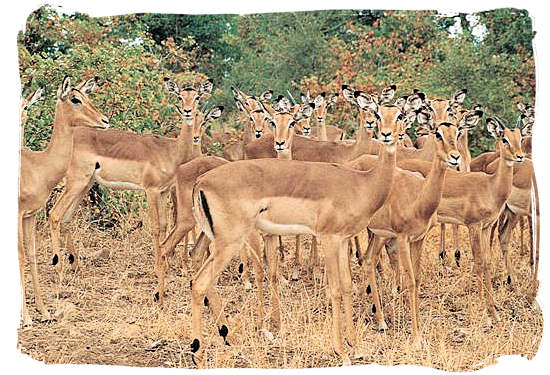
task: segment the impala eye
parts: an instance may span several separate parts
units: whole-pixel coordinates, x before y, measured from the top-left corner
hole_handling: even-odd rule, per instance
[[[71,102],[74,104],[81,104],[82,102],[81,100],[76,97],[72,97],[74,98],[71,98]]]
[[[505,145],[509,145],[509,142],[507,138],[502,138],[502,143]]]
[[[27,111],[28,107],[26,104],[23,108],[24,111]]]
[[[444,139],[443,138],[443,137],[440,132],[436,132],[435,134],[437,139],[440,140]]]
[[[288,126],[289,128],[293,128],[295,125],[296,124],[295,121],[290,121],[292,122],[289,122]]]
[[[404,118],[403,114],[400,113],[397,117],[397,120],[401,121],[402,119],[403,121],[403,116]]]

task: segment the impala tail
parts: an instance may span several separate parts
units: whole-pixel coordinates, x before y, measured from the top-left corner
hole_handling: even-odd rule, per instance
[[[193,211],[196,221],[200,226],[202,230],[208,238],[212,241],[214,240],[214,236],[213,221],[206,196],[205,197],[204,191],[199,188],[195,185],[193,192]]]

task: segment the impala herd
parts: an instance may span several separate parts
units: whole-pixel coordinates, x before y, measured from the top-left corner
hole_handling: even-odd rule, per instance
[[[154,297],[162,305],[169,262],[178,244],[198,227],[200,231],[191,254],[184,250],[184,263],[199,265],[191,281],[192,327],[191,356],[198,367],[205,367],[202,308],[207,305],[226,344],[232,343],[232,332],[224,313],[222,300],[216,289],[217,279],[237,253],[240,258],[239,272],[247,283],[248,262],[253,266],[258,297],[256,329],[264,327],[263,283],[265,266],[271,290],[270,319],[275,330],[280,329],[279,264],[283,248],[281,236],[296,236],[293,279],[303,261],[300,236],[312,235],[311,264],[317,267],[323,258],[332,310],[332,345],[344,365],[351,363],[344,343],[355,346],[351,264],[353,254],[364,269],[360,286],[372,300],[372,310],[379,330],[387,329],[377,281],[377,267],[384,247],[391,262],[394,286],[407,290],[411,321],[412,347],[421,346],[419,303],[422,252],[424,241],[431,228],[441,224],[441,259],[445,258],[445,224],[453,226],[456,265],[460,264],[458,225],[467,227],[481,299],[484,295],[489,320],[499,320],[493,295],[490,250],[496,236],[502,250],[508,285],[516,284],[508,249],[513,228],[527,217],[532,240],[530,260],[532,282],[528,295],[534,300],[538,285],[539,216],[537,191],[531,159],[531,132],[534,119],[534,107],[517,104],[520,112],[516,125],[510,127],[498,117],[486,117],[486,130],[495,138],[495,150],[471,159],[467,133],[478,124],[484,113],[480,105],[464,109],[465,88],[447,98],[431,98],[418,90],[395,99],[397,87],[391,84],[376,95],[344,85],[339,93],[311,95],[309,91],[295,104],[282,95],[273,100],[272,90],[256,96],[231,88],[244,128],[241,142],[225,145],[222,157],[203,155],[201,147],[208,124],[222,115],[223,106],[199,109],[200,102],[211,94],[213,83],[210,79],[181,89],[177,83],[165,77],[167,92],[177,98],[176,108],[182,118],[177,138],[138,134],[109,128],[109,121],[88,99],[96,83],[93,78],[73,87],[67,76],[58,90],[52,138],[46,150],[37,152],[22,147],[21,158],[18,227],[18,248],[23,300],[22,319],[24,327],[33,324],[25,300],[24,260],[29,258],[36,306],[46,321],[51,318],[42,298],[36,259],[36,213],[45,205],[54,187],[64,179],[65,187],[49,216],[54,266],[61,282],[64,262],[77,272],[79,255],[67,227],[78,205],[95,182],[111,189],[144,190],[148,203],[158,284]],[[358,109],[355,139],[346,139],[342,128],[326,124],[327,110],[341,98]],[[41,88],[22,100],[21,123],[26,124],[28,108],[43,95]],[[168,231],[168,197],[174,202],[174,227]],[[361,248],[358,233],[367,230],[368,246]],[[406,132],[415,124],[415,145]]]

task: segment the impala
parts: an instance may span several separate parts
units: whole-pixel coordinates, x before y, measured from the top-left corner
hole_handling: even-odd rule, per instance
[[[487,118],[487,129],[500,144],[500,154],[495,173],[491,175],[480,172],[464,172],[448,171],[445,180],[442,198],[436,213],[439,223],[447,223],[465,225],[468,229],[475,265],[475,270],[478,277],[480,298],[485,294],[487,308],[491,318],[498,319],[486,259],[489,249],[489,234],[491,227],[498,218],[512,191],[513,171],[514,164],[523,162],[524,156],[521,146],[521,134],[519,129],[508,129],[501,120],[494,118]],[[420,160],[404,160],[398,163],[399,167],[427,175],[431,168],[431,164]],[[417,287],[420,281],[421,270],[416,268],[415,273]],[[420,251],[413,255],[413,264],[419,263]]]
[[[109,124],[109,120],[95,108],[87,96],[95,84],[95,80],[91,79],[83,82],[75,88],[71,87],[70,78],[66,76],[58,91],[52,137],[47,148],[42,151],[34,152],[26,148],[22,148],[19,187],[18,230],[18,246],[19,264],[22,288],[22,307],[23,325],[31,325],[32,321],[26,306],[24,266],[25,257],[29,257],[29,248],[32,249],[30,266],[35,296],[35,303],[44,318],[49,319],[50,315],[44,304],[41,293],[36,261],[36,229],[35,224],[36,214],[45,204],[53,188],[65,177],[70,158],[73,145],[73,134],[79,127],[94,128],[106,128]]]
[[[61,243],[60,236],[66,230],[65,226],[72,218],[75,208],[94,182],[113,189],[128,190],[143,190],[146,194],[151,222],[155,259],[155,267],[159,280],[164,272],[159,249],[159,242],[166,232],[167,218],[163,199],[169,191],[178,166],[194,158],[200,149],[200,145],[193,145],[195,122],[199,100],[212,90],[212,81],[208,80],[196,85],[180,89],[177,84],[169,80],[165,80],[169,92],[178,97],[180,104],[176,106],[184,122],[177,139],[155,136],[144,136],[121,130],[98,131],[94,129],[82,128],[75,130],[73,138],[74,143],[67,173],[65,189],[50,213],[50,223],[54,256],[52,264],[58,264]],[[200,125],[204,124],[219,117],[224,107],[216,107],[209,111]],[[164,294],[158,291],[154,297],[162,303]],[[72,265],[78,259],[74,254],[69,254],[69,261]]]

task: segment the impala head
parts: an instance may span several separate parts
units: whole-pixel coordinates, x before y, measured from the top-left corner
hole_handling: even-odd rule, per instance
[[[309,105],[305,105],[301,107],[294,113],[290,110],[292,109],[287,99],[283,97],[279,97],[275,106],[279,110],[272,115],[266,113],[268,120],[273,128],[274,138],[274,147],[277,153],[287,154],[290,150],[292,146],[293,137],[295,132],[295,124],[304,116],[311,115],[313,108]]]
[[[467,93],[467,89],[461,89],[456,92],[452,95],[450,99],[435,99],[427,101],[428,106],[434,113],[434,121],[437,123],[443,122],[447,122],[456,123],[457,121],[458,113],[462,110],[462,106]]]
[[[329,107],[337,101],[339,95],[336,93],[330,94],[327,98],[327,93],[323,92],[316,96],[315,99],[311,100],[309,92],[305,95],[301,93],[301,99],[303,104],[314,103],[314,108],[312,116],[313,120],[319,124],[325,121],[328,110]]]
[[[292,112],[294,115],[299,114],[299,118],[296,120],[295,131],[300,132],[303,136],[308,137],[311,135],[311,129],[310,120],[314,110],[314,103],[309,103],[307,104],[298,104],[292,107]]]
[[[40,100],[42,96],[43,92],[43,88],[39,88],[33,92],[30,93],[26,98],[22,96],[21,103],[21,124],[25,124],[27,120],[27,112],[30,106],[31,106]]]
[[[500,151],[503,155],[505,160],[510,163],[523,161],[525,157],[521,144],[522,137],[520,129],[518,128],[511,129],[506,127],[503,121],[496,117],[490,117],[486,119],[487,129],[492,136],[500,143]]]
[[[99,112],[88,98],[88,94],[94,89],[96,81],[94,78],[84,81],[76,87],[71,87],[70,77],[65,77],[57,93],[58,98],[56,106],[56,112],[61,113],[67,119],[70,126],[84,126],[104,129],[109,127],[109,122],[108,118]]]
[[[200,99],[209,94],[210,94],[213,88],[213,80],[209,79],[199,83],[180,89],[177,83],[165,77],[164,81],[169,93],[178,96],[179,104],[175,106],[185,122],[189,125],[193,125],[193,120],[197,112]]]
[[[355,90],[351,87],[343,84],[342,89],[343,98],[359,107],[359,112],[358,117],[360,126],[364,127],[365,130],[374,133],[380,119],[378,112],[378,106],[373,96],[363,92]]]
[[[194,145],[200,144],[203,135],[210,122],[219,118],[224,110],[224,106],[218,106],[212,108],[206,113],[199,111],[195,117],[192,134],[192,140]]]
[[[530,105],[525,105],[522,103],[518,103],[517,106],[521,113],[518,119],[518,124],[521,128],[521,132],[523,137],[531,136],[532,132],[532,127],[534,123],[535,117],[534,107]]]

